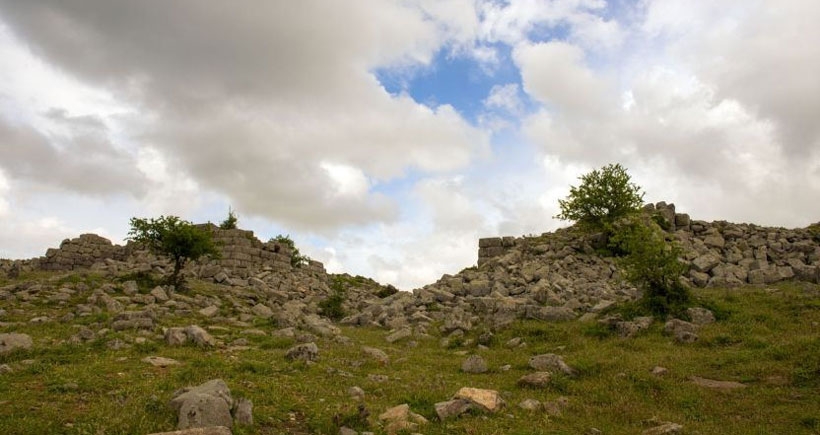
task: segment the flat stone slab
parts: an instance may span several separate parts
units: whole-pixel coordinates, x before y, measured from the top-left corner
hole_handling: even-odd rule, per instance
[[[746,385],[738,382],[730,381],[722,381],[703,378],[695,376],[688,377],[690,381],[699,386],[709,388],[721,390],[732,390],[742,388],[746,388]]]
[[[148,363],[156,367],[162,367],[162,368],[174,365],[180,365],[181,363],[176,360],[168,358],[156,356],[149,356],[142,359],[141,361]]]
[[[220,426],[212,426],[214,427],[198,428],[194,428],[182,430],[168,432],[154,433],[147,435],[232,435],[232,431],[226,427]]]
[[[461,399],[469,401],[477,405],[484,410],[493,413],[499,411],[505,404],[505,403],[497,391],[493,390],[466,387],[462,387],[455,395],[452,399]]]

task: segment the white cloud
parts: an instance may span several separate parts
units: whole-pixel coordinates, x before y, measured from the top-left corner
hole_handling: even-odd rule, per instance
[[[519,95],[519,86],[515,83],[508,83],[510,84],[498,85],[494,85],[491,89],[488,96],[483,103],[485,107],[502,109],[511,114],[520,114],[523,109],[523,104]]]
[[[512,55],[521,72],[523,85],[526,92],[546,105],[559,107],[561,111],[577,113],[594,114],[604,109],[610,88],[602,78],[584,65],[584,52],[579,47],[563,42],[546,42],[548,43],[524,44],[517,47]]]
[[[404,95],[390,96],[368,70],[429,63],[448,33],[471,24],[454,22],[451,30],[443,30],[419,8],[397,2],[363,1],[353,5],[308,1],[294,7],[286,2],[259,2],[247,11],[223,5],[191,1],[163,5],[163,14],[155,13],[156,4],[54,4],[44,8],[31,4],[1,5],[7,25],[48,63],[90,84],[96,84],[137,108],[124,125],[131,128],[119,134],[139,149],[147,144],[180,174],[176,189],[194,183],[201,189],[227,196],[239,209],[305,229],[321,231],[394,219],[396,206],[385,196],[371,193],[343,199],[323,193],[339,188],[337,181],[329,177],[319,162],[342,162],[377,182],[401,177],[411,168],[429,172],[453,171],[464,167],[488,150],[489,134],[470,125],[451,106],[427,107]],[[450,20],[458,4],[444,8],[428,5]],[[189,23],[183,30],[172,17],[184,16]],[[148,198],[149,202],[165,202],[170,193]]]
[[[9,211],[9,203],[5,196],[8,195],[10,189],[8,181],[5,176],[2,169],[0,169],[0,217],[3,217],[7,215]]]
[[[335,190],[337,195],[352,197],[362,197],[366,195],[369,187],[369,183],[364,173],[357,168],[342,164],[327,162],[320,162],[320,166],[335,184]]]

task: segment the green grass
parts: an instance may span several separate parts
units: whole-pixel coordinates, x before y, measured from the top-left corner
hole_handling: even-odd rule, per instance
[[[686,434],[820,434],[820,292],[816,286],[785,284],[772,291],[755,288],[699,290],[695,296],[720,309],[722,321],[702,328],[697,344],[675,345],[657,323],[631,340],[614,337],[584,323],[519,322],[496,334],[489,349],[470,347],[441,348],[438,335],[416,338],[417,346],[385,343],[386,331],[367,328],[342,328],[351,344],[319,340],[321,359],[315,364],[287,363],[283,355],[293,340],[241,334],[237,327],[217,334],[225,343],[244,336],[251,346],[246,350],[204,350],[192,346],[170,347],[155,336],[146,343],[115,351],[104,344],[115,337],[129,342],[131,333],[111,333],[81,346],[65,343],[77,328],[60,322],[0,328],[0,332],[24,332],[35,338],[35,349],[0,356],[0,363],[9,364],[15,372],[0,375],[0,434],[142,434],[175,429],[176,418],[167,403],[176,389],[221,377],[236,396],[253,400],[255,427],[235,429],[237,434],[337,433],[340,423],[381,433],[375,417],[386,409],[405,402],[432,422],[419,431],[426,434],[578,434],[595,427],[607,434],[633,434],[650,427],[644,422],[654,417],[683,424]],[[447,400],[462,386],[497,389],[507,401],[507,409],[490,416],[469,415],[450,421],[435,421],[434,403]],[[580,373],[574,378],[556,375],[550,387],[544,390],[521,388],[515,382],[526,373],[529,356],[546,352],[558,353]],[[549,402],[563,395],[570,399],[561,416],[527,412],[516,407],[526,397]],[[688,382],[690,375],[747,383],[746,389],[724,392],[705,389]],[[43,314],[57,317],[69,310],[66,306],[33,303],[27,315],[11,314],[3,321],[17,321]],[[483,355],[491,371],[475,375],[461,373],[462,351]],[[391,364],[383,366],[361,354],[361,346],[377,346],[390,354]],[[364,404],[371,417],[363,419],[346,389],[359,385],[366,393]],[[177,359],[183,365],[160,369],[139,361],[150,354]],[[74,322],[103,328],[109,318],[98,314]],[[210,319],[163,319],[162,325],[197,323],[206,327]],[[521,336],[527,347],[508,350],[503,343]],[[220,288],[198,284],[191,290],[214,295]],[[670,372],[659,378],[649,370],[659,364]],[[370,373],[388,376],[384,383],[367,378]],[[476,341],[478,329],[465,337]],[[499,369],[509,363],[510,371]]]

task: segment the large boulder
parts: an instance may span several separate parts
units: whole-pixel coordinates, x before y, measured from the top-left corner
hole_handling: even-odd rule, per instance
[[[220,379],[215,379],[195,387],[188,387],[176,392],[170,402],[170,406],[178,413],[178,429],[184,429],[198,427],[221,426],[231,428],[233,424],[231,409],[234,403],[227,385]]]
[[[19,349],[30,349],[33,343],[32,339],[29,335],[20,333],[5,333],[0,335],[0,355],[12,352]]]

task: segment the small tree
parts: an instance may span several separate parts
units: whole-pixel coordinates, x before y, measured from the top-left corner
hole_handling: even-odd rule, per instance
[[[681,281],[681,277],[688,267],[680,261],[682,250],[674,241],[667,240],[667,234],[648,216],[640,216],[622,220],[615,224],[615,231],[609,242],[616,250],[626,254],[617,259],[626,280],[642,290],[643,296],[638,302],[643,310],[662,317],[683,312],[690,302],[690,291]]]
[[[586,232],[603,232],[609,252],[618,255],[617,262],[623,272],[625,279],[641,290],[644,294],[638,304],[643,311],[662,316],[682,311],[690,301],[689,290],[679,281],[687,267],[680,262],[681,250],[675,243],[666,239],[666,235],[652,217],[639,213],[643,200],[643,194],[639,186],[631,182],[631,177],[620,164],[611,164],[579,177],[582,182],[578,187],[571,186],[568,198],[559,201],[561,212],[556,218],[576,221],[579,227]]]
[[[607,231],[613,223],[619,219],[639,211],[643,203],[643,194],[639,186],[631,182],[630,176],[620,164],[610,164],[580,177],[581,183],[578,187],[571,186],[569,197],[559,201],[561,212],[555,217],[564,220],[574,221],[583,229],[590,231]]]
[[[238,219],[234,211],[229,206],[228,214],[227,218],[218,226],[222,229],[236,229],[237,225]]]
[[[219,256],[219,252],[209,232],[175,216],[161,216],[156,219],[145,219],[133,218],[129,221],[131,226],[128,239],[144,246],[155,254],[168,257],[174,262],[174,269],[167,281],[178,290],[184,288],[184,278],[180,273],[188,260],[196,260],[205,255]]]
[[[290,237],[289,235],[284,235],[280,234],[273,238],[268,241],[282,244],[288,246],[291,251],[291,265],[294,267],[300,267],[309,263],[310,258],[305,255],[301,255],[299,249],[295,247],[295,243]]]

